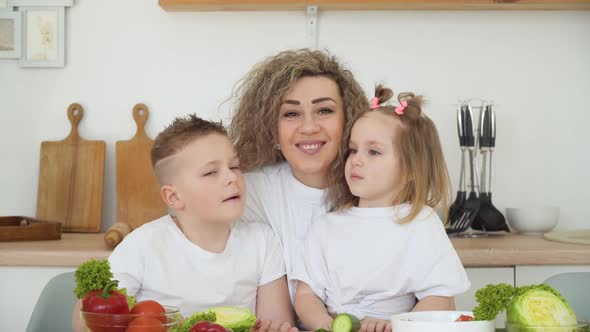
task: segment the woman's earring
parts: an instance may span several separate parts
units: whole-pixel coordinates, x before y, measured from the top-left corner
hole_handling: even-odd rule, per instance
[[[280,144],[277,143],[276,145],[276,149],[279,150],[281,150]]]

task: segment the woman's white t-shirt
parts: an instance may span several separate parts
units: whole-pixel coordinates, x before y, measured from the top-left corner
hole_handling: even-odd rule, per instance
[[[165,216],[134,230],[117,246],[109,258],[112,271],[121,288],[127,288],[128,294],[136,297],[137,301],[154,300],[164,305],[178,307],[183,315],[187,316],[214,306],[224,305],[248,308],[254,312],[256,308],[256,296],[258,287],[275,280],[286,274],[279,241],[267,225],[254,223],[238,222],[232,228],[224,251],[218,254],[209,252],[190,242],[176,225],[170,216]]]
[[[280,241],[283,248],[290,294],[293,301],[296,281],[290,276],[303,262],[303,243],[309,227],[314,219],[327,212],[324,196],[325,190],[308,187],[295,179],[287,162],[283,162],[276,165],[264,167],[245,174],[247,189],[247,196],[246,207],[242,219],[246,221],[266,223],[270,225]]]
[[[410,205],[404,204],[395,207],[375,208],[352,208],[344,211],[325,214],[313,223],[305,243],[305,268],[294,273],[292,277],[306,282],[326,305],[330,313],[350,313],[361,319],[368,317],[389,320],[392,314],[410,311],[418,300],[428,296],[452,296],[468,291],[470,283],[461,262],[444,229],[442,222],[431,208],[425,207],[412,222],[401,224],[396,222],[410,212]]]

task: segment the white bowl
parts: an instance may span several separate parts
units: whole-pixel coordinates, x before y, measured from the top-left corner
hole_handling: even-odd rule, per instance
[[[412,312],[393,315],[391,319],[392,323],[392,330],[395,332],[495,332],[495,325],[494,321],[474,321],[454,322],[461,315],[466,315],[473,316],[473,313],[468,311],[426,311],[422,312]]]
[[[506,219],[511,230],[521,233],[530,234],[542,234],[551,231],[557,225],[559,218],[559,207],[545,206],[539,206],[537,207],[515,208],[506,208]]]

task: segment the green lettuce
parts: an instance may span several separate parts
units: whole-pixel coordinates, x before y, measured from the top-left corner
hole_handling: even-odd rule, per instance
[[[211,311],[207,311],[203,312],[199,312],[195,313],[183,321],[180,325],[173,328],[172,332],[189,332],[193,325],[201,321],[205,321],[216,322],[216,314]]]

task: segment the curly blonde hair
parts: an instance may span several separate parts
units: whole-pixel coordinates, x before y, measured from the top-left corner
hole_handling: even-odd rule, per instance
[[[233,95],[237,100],[234,112],[229,128],[229,134],[237,149],[243,172],[259,167],[276,164],[286,159],[281,152],[274,147],[278,139],[278,129],[279,109],[286,94],[300,78],[314,76],[323,76],[332,79],[338,86],[343,102],[346,123],[369,106],[366,95],[349,70],[344,68],[335,57],[324,51],[315,51],[308,49],[284,51],[274,56],[267,58],[253,67],[251,71],[238,83]],[[343,145],[337,158],[332,164],[339,164],[347,149]],[[348,137],[343,137],[343,141],[347,141]]]
[[[432,120],[422,112],[423,97],[410,92],[403,92],[398,95],[398,102],[408,102],[403,115],[398,115],[395,111],[395,106],[387,105],[382,105],[393,97],[393,91],[380,84],[375,89],[375,95],[380,106],[372,110],[367,107],[364,112],[358,114],[354,120],[349,122],[345,130],[346,137],[350,137],[350,133],[355,122],[368,112],[376,111],[394,117],[399,121],[399,128],[393,142],[395,151],[399,151],[401,163],[402,187],[392,204],[411,203],[411,212],[399,221],[403,223],[413,220],[419,213],[425,205],[432,208],[439,207],[446,211],[450,197],[450,180],[437,129]],[[348,186],[345,176],[333,174],[330,180],[333,185],[328,190],[328,198],[334,210],[341,210],[358,205],[359,198],[353,195]],[[344,169],[348,153],[336,167]]]

